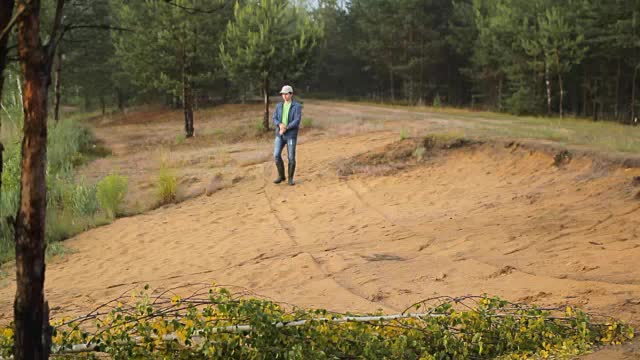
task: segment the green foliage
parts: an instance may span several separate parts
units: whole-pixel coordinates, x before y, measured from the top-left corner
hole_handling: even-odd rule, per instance
[[[110,174],[100,181],[97,186],[97,198],[102,209],[109,218],[114,218],[118,215],[128,189],[128,180],[126,177],[115,174]]]
[[[110,10],[115,24],[133,31],[113,31],[112,35],[115,51],[114,62],[121,71],[117,77],[121,88],[130,82],[140,89],[142,93],[164,95],[170,98],[181,99],[184,86],[188,84],[194,90],[205,94],[215,88],[224,75],[220,64],[217,44],[227,22],[231,15],[233,1],[199,0],[181,0],[178,5],[162,1],[138,1],[126,2],[112,0]],[[215,11],[191,11],[187,9],[215,9]]]
[[[160,167],[157,183],[157,194],[160,204],[165,204],[173,202],[176,200],[177,188],[177,178],[175,174],[169,168],[164,165]]]
[[[94,226],[98,207],[95,187],[86,185],[81,181],[75,181],[75,168],[87,160],[95,150],[95,138],[91,130],[75,119],[64,119],[56,123],[49,121],[48,128],[47,151],[47,218],[44,236],[49,244],[62,240]],[[6,87],[9,96],[5,96],[2,134],[2,138],[5,149],[3,156],[2,193],[0,199],[0,263],[13,259],[14,253],[13,227],[7,219],[16,215],[18,207],[21,171],[21,146],[22,116],[21,104],[13,98],[11,93],[16,88]],[[9,80],[14,78],[10,72]]]
[[[440,94],[435,94],[437,95],[433,98],[433,102],[432,106],[438,108],[436,107],[440,107],[442,105],[441,103],[441,99],[439,95]]]
[[[222,288],[211,289],[206,296],[181,297],[177,295],[151,298],[146,288],[131,295],[131,304],[120,298],[108,314],[67,321],[63,319],[54,322],[54,350],[60,353],[76,344],[91,344],[114,359],[147,358],[197,359],[331,359],[346,358],[369,359],[462,359],[487,358],[517,359],[571,357],[587,352],[595,346],[622,343],[634,337],[634,328],[616,321],[595,322],[584,312],[571,308],[547,310],[510,303],[497,298],[481,297],[441,298],[440,303],[430,304],[419,303],[406,312],[414,315],[392,320],[377,318],[383,314],[371,314],[375,319],[361,321],[324,310],[289,310],[271,301],[238,297]],[[0,331],[0,355],[7,357],[12,355],[13,328],[7,327]],[[298,322],[296,326],[288,326],[293,321]]]
[[[256,134],[260,134],[265,132],[266,130],[266,128],[262,119],[258,119],[260,120],[256,120],[253,125],[254,129],[256,132]]]
[[[322,27],[311,19],[304,8],[295,6],[289,0],[250,0],[243,2],[237,2],[234,11],[234,19],[228,25],[220,46],[220,59],[225,69],[232,79],[240,84],[253,82],[268,93],[269,89],[265,88],[270,80],[275,79],[279,81],[283,79],[293,80],[300,77],[307,66],[316,45],[322,34]]]
[[[400,131],[400,140],[404,140],[409,138],[409,130],[406,128],[402,128]]]
[[[413,156],[414,155],[418,161],[422,161],[424,158],[427,151],[427,149],[423,146],[418,146],[414,152]]]
[[[307,128],[315,127],[314,126],[314,122],[312,118],[303,118],[301,123],[302,127]]]
[[[186,140],[186,136],[183,134],[177,134],[175,138],[175,142],[173,142],[177,145],[181,145],[184,144]]]

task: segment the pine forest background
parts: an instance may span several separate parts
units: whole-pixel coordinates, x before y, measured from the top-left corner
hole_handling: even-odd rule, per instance
[[[142,103],[162,103],[191,111],[195,107],[228,102],[261,101],[265,95],[276,95],[280,86],[289,82],[302,97],[373,101],[417,105],[468,107],[521,114],[585,117],[633,124],[640,111],[638,98],[640,77],[640,0],[319,0],[308,2],[280,0],[152,0],[136,1],[114,0],[69,0],[66,5],[64,21],[66,33],[58,49],[52,73],[55,85],[50,87],[51,111],[57,112],[54,102],[87,110],[111,111]],[[16,97],[17,64],[10,62],[5,73],[3,105]],[[52,21],[55,1],[43,1],[43,24]],[[8,60],[15,59],[15,34],[10,34]]]

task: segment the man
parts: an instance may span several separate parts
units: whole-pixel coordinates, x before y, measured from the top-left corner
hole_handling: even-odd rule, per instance
[[[285,145],[287,146],[288,162],[288,185],[296,185],[293,179],[296,165],[295,155],[298,131],[301,120],[301,104],[293,100],[293,87],[286,85],[281,88],[280,93],[284,101],[277,104],[273,116],[273,122],[276,129],[276,135],[274,143],[274,157],[276,166],[278,173],[278,177],[273,181],[276,185],[287,179],[284,172],[284,163],[281,155]]]

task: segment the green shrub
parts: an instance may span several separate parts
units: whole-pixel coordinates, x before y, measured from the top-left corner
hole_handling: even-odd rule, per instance
[[[75,184],[72,188],[69,204],[75,214],[79,216],[94,216],[100,208],[97,197],[97,190],[96,186],[91,186],[85,185],[82,181],[78,184]]]
[[[441,105],[441,99],[439,95],[440,94],[436,94],[436,95],[433,100],[433,107],[440,107]]]
[[[254,128],[257,133],[261,133],[266,131],[266,129],[264,125],[263,119],[259,119],[254,122]]]
[[[405,128],[402,128],[400,132],[400,140],[404,140],[408,138],[409,138],[409,130]]]
[[[49,122],[47,154],[47,164],[49,173],[69,172],[72,168],[85,162],[87,157],[82,154],[91,151],[95,142],[93,134],[88,128],[80,124],[76,121],[68,120],[61,120],[57,122]]]
[[[175,138],[175,144],[177,145],[181,145],[185,143],[186,139],[186,138],[185,134],[177,134]]]
[[[546,310],[487,297],[439,298],[440,304],[421,302],[403,314],[385,319],[382,314],[370,314],[368,319],[351,318],[324,310],[290,310],[271,301],[240,297],[224,289],[202,290],[187,298],[164,293],[154,298],[146,288],[132,294],[130,303],[117,305],[107,314],[91,314],[78,321],[54,321],[55,333],[53,342],[58,350],[71,349],[74,344],[86,344],[88,340],[113,359],[146,358],[203,359],[483,359],[522,359],[571,358],[589,351],[599,345],[619,344],[634,338],[634,328],[618,321],[598,322],[579,310],[573,308]],[[13,330],[3,327],[0,331],[0,356],[7,357],[13,355]]]
[[[302,120],[302,127],[309,128],[313,127],[314,123],[312,118],[305,118],[303,119]]]
[[[13,258],[14,254],[14,236],[13,227],[8,220],[8,217],[15,217],[19,203],[20,175],[20,163],[21,159],[20,152],[20,143],[13,139],[8,142],[4,142],[5,150],[3,154],[3,162],[2,187],[0,197],[0,263],[3,263]]]
[[[128,189],[128,180],[126,177],[115,174],[110,174],[100,181],[97,186],[97,198],[101,208],[109,218],[114,218],[118,215]]]
[[[160,204],[165,204],[170,203],[176,200],[177,188],[177,178],[173,172],[165,166],[161,166],[159,173],[157,185],[157,194]]]
[[[418,146],[414,152],[414,155],[418,161],[422,161],[423,160],[427,150],[426,149],[424,146]]]

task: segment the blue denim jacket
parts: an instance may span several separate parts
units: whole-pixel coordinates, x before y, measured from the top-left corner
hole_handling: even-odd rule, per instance
[[[301,121],[301,112],[302,114],[301,104],[293,100],[288,114],[288,121],[287,130],[284,134],[293,135],[297,135],[298,131]],[[283,102],[281,102],[276,105],[275,110],[272,117],[274,126],[276,131],[276,136],[278,133],[278,127],[281,122],[283,106]]]

